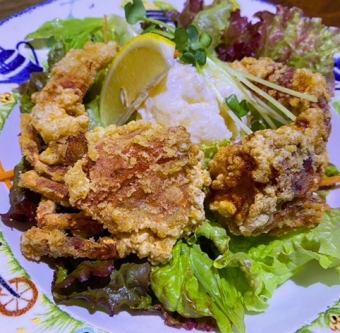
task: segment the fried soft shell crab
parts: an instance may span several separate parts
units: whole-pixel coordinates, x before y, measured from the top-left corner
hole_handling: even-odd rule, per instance
[[[304,93],[310,93],[318,98],[318,103],[313,103],[272,90],[267,90],[270,94],[295,113],[297,117],[294,123],[281,127],[275,130],[270,129],[258,131],[244,138],[239,142],[220,149],[211,162],[209,169],[212,180],[210,202],[210,209],[216,212],[220,222],[226,225],[233,233],[248,236],[258,235],[264,233],[280,233],[302,227],[313,227],[319,223],[327,207],[324,201],[316,194],[328,163],[327,144],[330,132],[330,113],[328,108],[329,94],[326,82],[323,76],[304,69],[294,70],[265,57],[259,60],[251,58],[246,58],[239,62],[235,62],[232,66],[267,80]]]
[[[138,121],[119,127],[112,126],[88,130],[89,121],[82,100],[95,79],[97,73],[111,62],[117,50],[116,44],[88,43],[83,50],[72,50],[54,67],[49,81],[43,90],[33,96],[34,108],[30,115],[22,115],[21,145],[25,159],[31,164],[33,169],[21,175],[20,185],[41,194],[42,198],[36,214],[37,225],[22,235],[22,251],[26,257],[38,261],[42,256],[100,259],[121,258],[133,253],[156,264],[169,260],[173,246],[179,238],[190,234],[205,218],[203,203],[206,195],[204,189],[210,185],[210,175],[203,165],[203,154],[199,147],[191,143],[190,136],[184,127],[166,127]],[[207,200],[210,208],[227,227],[236,234],[253,235],[265,232],[273,232],[286,228],[309,226],[318,224],[326,206],[315,194],[327,163],[326,144],[329,134],[329,113],[326,105],[329,98],[324,77],[304,70],[294,70],[269,60],[248,58],[232,65],[263,78],[318,97],[319,102],[314,105],[274,91],[267,91],[297,114],[297,122],[274,130],[258,131],[239,142],[220,149],[210,164],[212,183]],[[287,217],[294,216],[295,225],[289,225]],[[63,207],[71,212],[58,213],[58,207]]]

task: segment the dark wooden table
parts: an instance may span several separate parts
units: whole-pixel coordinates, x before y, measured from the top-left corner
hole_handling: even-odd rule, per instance
[[[340,26],[340,0],[271,0],[271,2],[289,5],[295,5],[305,10],[306,14],[312,16],[323,17],[325,23],[329,25]],[[42,2],[41,0],[0,0],[0,20],[32,5]],[[117,0],[110,0],[113,1],[119,1]]]

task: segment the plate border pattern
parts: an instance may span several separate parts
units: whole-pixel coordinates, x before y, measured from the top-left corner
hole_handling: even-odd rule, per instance
[[[30,326],[34,325],[34,333],[44,332],[73,333],[109,333],[94,327],[93,327],[82,321],[74,318],[55,304],[43,293],[39,290],[39,296],[37,302],[30,311],[32,313],[39,309],[39,312],[34,313],[34,318],[30,320]],[[340,300],[319,314],[315,320],[297,330],[296,333],[308,333],[331,332],[340,331]],[[7,268],[0,267],[0,272],[8,281],[13,275],[25,277],[28,280],[30,277],[26,271],[19,263],[5,239],[0,226],[0,259],[1,265],[6,262]],[[36,9],[58,1],[59,0],[45,0],[40,3],[29,7],[0,21],[0,28],[6,23],[25,14],[32,12]],[[340,56],[339,54],[335,62],[335,67],[339,72],[340,68]],[[32,333],[21,327],[17,327],[17,333]],[[3,120],[4,123],[11,110],[15,107],[16,103],[12,103],[11,109]],[[336,90],[340,90],[340,82],[338,81],[336,86]],[[30,313],[21,315],[32,317]],[[5,186],[5,183],[0,183],[0,186]],[[0,108],[4,106],[4,102],[2,106],[0,100]],[[14,99],[18,96],[13,94]],[[0,285],[0,294],[1,292],[1,283]],[[0,317],[4,315],[0,313]]]

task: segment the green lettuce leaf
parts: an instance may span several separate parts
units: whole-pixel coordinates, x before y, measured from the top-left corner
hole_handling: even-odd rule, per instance
[[[0,131],[1,131],[9,115],[17,104],[18,98],[17,94],[3,94],[0,98]]]
[[[25,38],[32,41],[40,40],[47,41],[47,46],[55,52],[55,53],[62,54],[72,49],[82,48],[88,41],[99,42],[114,40],[123,45],[137,34],[130,25],[123,18],[116,15],[113,15],[109,17],[99,18],[69,19],[64,20],[56,19],[45,23],[34,32],[31,33]]]
[[[150,265],[147,263],[140,264],[130,263],[124,264],[117,270],[115,270],[112,261],[84,261],[77,266],[73,271],[69,272],[67,268],[59,266],[57,270],[52,288],[54,299],[57,304],[74,305],[85,307],[92,313],[96,311],[102,311],[107,313],[113,315],[123,310],[146,310],[152,307],[152,298],[150,295]]]
[[[215,260],[214,266],[218,268],[233,268],[239,270],[239,279],[246,309],[250,311],[262,311],[266,309],[268,300],[272,297],[273,292],[282,284],[303,268],[304,265],[313,260],[317,261],[323,269],[329,269],[334,267],[339,270],[340,266],[340,210],[334,209],[326,213],[320,225],[311,231],[293,233],[279,238],[273,238],[266,236],[250,239],[239,237],[231,239],[230,246],[230,250]]]
[[[268,301],[276,289],[304,267],[308,262],[315,261],[324,269],[335,268],[340,271],[340,209],[333,209],[325,215],[320,225],[313,230],[297,232],[280,237],[263,236],[254,238],[230,237],[215,224],[204,223],[197,231],[196,236],[191,238],[188,244],[180,242],[174,248],[172,260],[165,265],[153,268],[151,276],[151,285],[156,296],[168,311],[177,311],[181,316],[194,318],[209,316],[214,317],[221,332],[244,331],[243,319],[245,310],[258,312],[266,309]],[[225,251],[215,260],[211,259],[201,248],[198,244],[201,236],[213,241],[217,248]]]
[[[215,0],[211,5],[206,7],[197,14],[194,19],[192,23],[194,25],[201,31],[209,34],[213,38],[212,47],[217,46],[220,42],[222,36],[224,32],[229,26],[229,20],[231,13],[233,9],[233,4],[228,0]]]
[[[236,290],[234,286],[224,274],[223,270],[217,270],[213,265],[213,260],[209,258],[207,254],[203,252],[197,244],[191,245],[180,242],[174,247],[172,260],[168,264],[153,268],[151,276],[151,282],[152,288],[156,296],[168,311],[177,312],[184,317],[191,318],[197,318],[210,316],[216,320],[219,330],[223,333],[232,332],[233,327],[237,328],[239,332],[244,332],[244,327],[243,320],[244,310],[240,293]]]
[[[98,96],[90,102],[86,104],[86,109],[89,119],[89,125],[90,129],[92,129],[98,127],[102,127],[103,125],[100,117],[100,113],[99,109],[100,107],[99,103],[100,101],[100,97]]]
[[[161,10],[168,11],[174,11],[177,9],[174,6],[166,1],[158,0],[154,0],[154,5]]]
[[[334,165],[328,165],[325,171],[325,175],[328,177],[331,177],[336,176],[340,174],[340,170]]]
[[[88,40],[99,41],[103,41],[103,36],[104,18],[86,18],[84,19],[71,19],[63,20],[57,19],[44,23],[39,29],[29,35],[25,38],[29,40],[46,39],[53,39],[64,44],[67,51],[74,48],[82,48]]]
[[[211,241],[212,241],[216,248],[219,252],[221,254],[225,253],[228,249],[230,238],[227,234],[226,229],[219,224],[215,222],[212,222],[207,220],[203,224],[198,227],[193,238],[197,240],[199,237],[203,237]]]
[[[337,114],[340,115],[340,101],[335,101],[333,104],[333,106]]]
[[[109,27],[111,28],[112,34],[112,40],[116,41],[119,45],[124,45],[130,40],[134,37],[137,36],[137,32],[125,21],[125,19],[117,15],[112,15],[109,19]]]
[[[87,93],[84,99],[85,108],[89,117],[89,125],[90,129],[97,127],[101,127],[103,126],[100,115],[100,95],[102,88],[107,72],[107,70],[103,70],[97,74],[95,81]]]
[[[128,23],[132,24],[136,24],[138,22],[142,20],[146,17],[146,11],[142,0],[132,0],[132,2],[127,2],[124,8],[125,13],[125,17]]]

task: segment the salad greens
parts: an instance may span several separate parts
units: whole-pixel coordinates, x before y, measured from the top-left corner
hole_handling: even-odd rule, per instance
[[[340,29],[328,27],[322,24],[321,19],[305,17],[300,9],[294,7],[290,8],[286,7],[278,6],[276,13],[271,13],[267,11],[258,12],[254,16],[261,21],[253,23],[245,17],[242,17],[239,12],[234,12],[231,16],[229,25],[225,31],[220,44],[216,50],[220,58],[225,61],[239,60],[246,56],[260,57],[262,56],[269,57],[275,60],[296,68],[307,68],[333,79],[333,58],[335,54],[340,51]]]
[[[262,42],[257,56],[267,56],[277,61],[286,63],[291,66],[297,68],[309,68],[328,77],[332,74],[334,65],[333,56],[340,51],[340,29],[327,27],[323,25],[321,19],[304,17],[302,10],[295,7],[290,8],[278,6],[275,14],[267,12],[261,12],[256,15],[261,21],[259,27],[262,37]]]
[[[33,107],[34,106],[31,98],[32,94],[41,90],[42,90],[46,83],[48,79],[48,73],[44,72],[39,72],[35,73],[32,73],[29,81],[21,85],[18,89],[19,94],[20,98],[20,109],[22,113],[30,113]]]
[[[279,237],[262,236],[254,238],[230,237],[217,225],[207,223],[197,230],[196,237],[203,236],[213,241],[220,254],[214,261],[200,247],[198,242],[179,242],[174,248],[172,260],[167,264],[152,269],[151,284],[156,296],[169,311],[176,311],[184,317],[201,317],[210,316],[214,317],[221,332],[232,332],[235,328],[239,333],[244,331],[243,316],[245,311],[263,311],[268,306],[267,302],[278,287],[293,276],[310,261],[316,261],[324,269],[336,268],[340,272],[340,210],[333,210],[328,212],[319,226],[310,231],[294,233]]]
[[[12,226],[14,225],[21,230],[25,230],[35,224],[35,220],[36,210],[41,199],[40,195],[29,190],[21,187],[19,185],[20,178],[21,174],[29,170],[29,163],[23,159],[14,169],[14,174],[13,185],[10,191],[9,197],[10,201],[10,207],[9,211],[5,214],[0,214],[0,217],[4,223]]]
[[[233,4],[228,0],[215,0],[211,5],[204,8],[197,14],[192,23],[194,25],[201,31],[208,33],[212,38],[212,46],[215,47],[219,44],[223,33],[229,25],[229,19],[233,8]]]
[[[198,30],[196,26],[192,25],[185,28],[180,27],[176,29],[169,25],[157,20],[148,18],[146,16],[146,12],[142,0],[134,0],[128,3],[124,7],[126,20],[131,24],[134,24],[138,22],[142,22],[144,27],[144,33],[151,32],[161,35],[174,41],[176,45],[176,50],[180,52],[180,59],[183,63],[190,64],[199,67],[204,66],[206,62],[208,49],[212,42],[212,38],[208,33],[199,31],[204,31],[204,29]]]
[[[338,115],[340,115],[340,101],[335,101],[333,104],[333,106]]]
[[[0,130],[2,129],[9,115],[17,103],[18,99],[18,95],[16,94],[4,94],[0,96]]]
[[[161,9],[159,10],[168,11],[175,11],[175,7],[171,4],[165,1],[159,0],[154,0],[153,2],[157,8]]]
[[[98,42],[102,42],[114,40],[123,45],[132,38],[137,35],[132,26],[127,23],[121,16],[113,15],[109,17],[99,18],[70,19],[62,20],[57,19],[45,23],[37,30],[25,38],[31,41],[45,41],[50,50],[49,55],[49,68],[63,57],[69,50],[81,48],[89,41]]]
[[[185,317],[191,317],[195,318],[200,317],[211,316],[216,319],[219,328],[221,332],[232,332],[234,325],[239,332],[244,332],[244,325],[243,320],[244,310],[241,295],[234,285],[230,284],[230,280],[224,276],[224,272],[219,272],[213,265],[213,260],[209,258],[207,254],[203,252],[197,244],[191,245],[180,242],[175,247],[173,251],[173,257],[170,263],[166,265],[153,268],[151,278],[152,288],[158,298],[166,309],[170,311],[175,311]]]
[[[51,39],[55,42],[62,42],[65,47],[66,52],[72,49],[82,48],[86,42],[90,40],[98,42],[103,40],[104,18],[87,18],[83,19],[70,19],[64,20],[56,19],[45,23],[36,31],[26,36],[28,40],[46,39],[45,40]]]
[[[228,267],[240,269],[243,273],[244,282],[243,280],[242,292],[245,306],[248,311],[261,311],[265,310],[267,306],[267,302],[271,297],[276,288],[289,279],[300,270],[304,265],[313,260],[318,262],[322,269],[336,268],[340,274],[340,209],[334,209],[326,213],[322,221],[318,227],[309,231],[297,232],[279,237],[272,238],[265,236],[252,239],[237,237],[231,238],[230,245],[230,250],[215,260],[215,267],[223,269]]]
[[[144,7],[143,2],[142,0],[133,0],[132,2],[128,2],[124,7],[126,21],[131,24],[134,24],[140,21],[145,18],[146,14],[146,11]]]
[[[181,27],[186,27],[192,23],[195,17],[199,12],[203,10],[204,6],[204,0],[187,0],[184,5],[182,12],[174,16],[174,21]]]
[[[150,264],[146,263],[140,264],[130,263],[124,264],[118,269],[114,268],[112,261],[83,261],[74,270],[70,271],[64,266],[58,266],[57,269],[52,289],[54,298],[56,302],[68,305],[78,305],[87,308],[91,313],[99,310],[112,315],[126,309],[141,310],[146,310],[151,307],[152,301],[150,294],[150,282],[149,278],[150,270]]]
[[[189,243],[193,244],[194,243],[199,241],[200,237],[204,237],[206,239],[211,241],[215,247],[218,253],[224,253],[228,250],[229,246],[229,242],[230,240],[226,230],[223,226],[218,223],[214,222],[215,221],[206,220],[203,224],[198,227],[195,232]]]
[[[191,64],[198,67],[206,64],[207,56],[207,50],[211,44],[212,40],[211,36],[205,32],[200,33],[196,27],[191,25],[186,28],[177,28],[175,31],[174,40],[176,44],[176,49],[182,53],[180,60],[184,63]]]
[[[98,96],[90,102],[86,104],[86,110],[89,117],[89,123],[90,121],[89,127],[92,129],[96,127],[104,126],[103,125],[100,116],[100,97]]]
[[[229,140],[223,140],[225,141],[221,141],[209,143],[203,143],[200,148],[201,148],[204,153],[204,162],[206,167],[208,167],[209,162],[211,161],[219,149],[220,148],[224,146],[226,146],[230,144]]]

